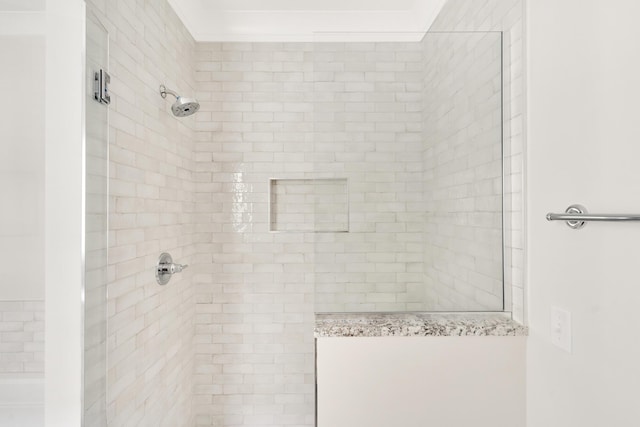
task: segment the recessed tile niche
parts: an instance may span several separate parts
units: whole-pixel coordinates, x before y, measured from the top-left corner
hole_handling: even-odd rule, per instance
[[[269,187],[269,213],[270,231],[277,232],[349,232],[348,183],[347,179],[271,179]]]

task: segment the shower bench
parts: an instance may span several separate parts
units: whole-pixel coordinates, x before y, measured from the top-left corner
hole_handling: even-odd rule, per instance
[[[504,313],[473,313],[447,314],[425,313],[421,314],[325,314],[316,316],[317,427],[387,427],[391,426],[414,427],[435,426],[458,427],[525,427],[525,353],[526,327],[514,322]]]

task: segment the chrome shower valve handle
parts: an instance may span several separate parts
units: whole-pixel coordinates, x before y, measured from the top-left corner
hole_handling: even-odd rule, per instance
[[[158,261],[156,268],[156,279],[159,285],[166,285],[170,280],[173,274],[182,272],[189,265],[173,263],[173,260],[170,254],[166,253],[162,253]]]
[[[166,264],[161,264],[159,267],[161,274],[173,274],[177,273],[182,272],[184,268],[188,267],[188,265],[177,264],[173,263],[164,263]]]

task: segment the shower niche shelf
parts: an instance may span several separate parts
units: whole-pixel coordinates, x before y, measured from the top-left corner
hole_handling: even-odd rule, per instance
[[[348,180],[344,178],[307,178],[303,179],[269,179],[269,230],[273,232],[338,232],[343,233],[349,231],[349,199]]]

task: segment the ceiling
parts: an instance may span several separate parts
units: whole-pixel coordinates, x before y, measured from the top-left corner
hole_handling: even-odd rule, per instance
[[[267,42],[312,41],[415,41],[420,39],[431,25],[447,0],[168,0],[171,5],[197,41],[263,41]]]

